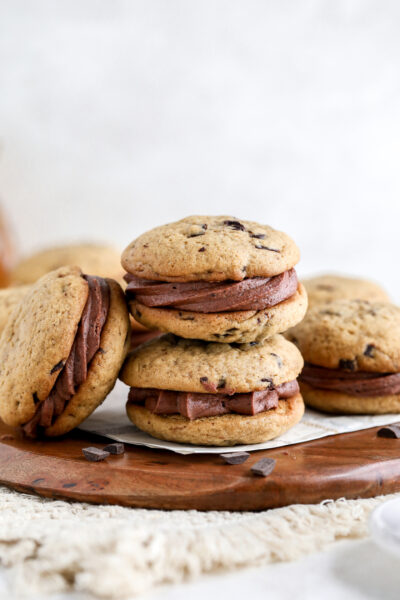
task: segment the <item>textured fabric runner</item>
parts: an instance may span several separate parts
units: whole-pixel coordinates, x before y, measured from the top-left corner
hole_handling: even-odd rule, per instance
[[[0,561],[9,569],[13,591],[28,594],[69,591],[87,592],[102,598],[119,599],[143,592],[158,584],[175,583],[207,573],[294,559],[322,549],[336,540],[347,538],[360,538],[367,535],[367,518],[372,509],[383,501],[396,496],[383,496],[371,499],[327,501],[318,505],[297,505],[256,513],[177,511],[164,511],[93,505],[43,499],[18,493],[0,486]]]

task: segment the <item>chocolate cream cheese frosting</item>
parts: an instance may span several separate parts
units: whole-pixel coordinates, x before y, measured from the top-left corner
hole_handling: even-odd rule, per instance
[[[62,362],[55,366],[52,370],[61,370],[49,395],[39,406],[34,416],[22,428],[27,436],[36,437],[39,428],[48,428],[64,410],[66,405],[74,395],[81,384],[86,380],[89,364],[100,347],[100,339],[102,330],[107,318],[109,308],[110,296],[109,286],[106,280],[100,277],[95,277],[87,275],[82,275],[88,284],[88,296],[70,353],[64,364]]]
[[[241,281],[208,282],[171,283],[145,280],[128,273],[124,276],[128,284],[126,290],[129,298],[134,297],[143,304],[150,307],[171,307],[195,312],[208,313],[227,311],[252,310],[260,310],[274,306],[294,295],[298,287],[298,280],[294,268],[275,276],[267,278],[258,277],[245,279]]]
[[[206,417],[217,416],[229,413],[235,413],[243,415],[254,415],[277,407],[280,399],[286,399],[296,395],[299,391],[298,381],[294,380],[265,390],[238,394],[220,394],[192,393],[155,389],[131,387],[128,398],[129,403],[144,405],[152,413],[165,416],[179,414],[191,420]]]
[[[306,383],[314,388],[340,392],[353,396],[368,397],[393,395],[400,393],[400,373],[378,373],[358,371],[359,372],[350,372],[340,369],[330,369],[306,363],[299,378],[302,382]]]

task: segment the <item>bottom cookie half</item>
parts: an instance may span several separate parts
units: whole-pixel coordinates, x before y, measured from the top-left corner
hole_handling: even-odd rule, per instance
[[[304,403],[301,395],[297,394],[286,400],[280,400],[276,408],[251,416],[232,414],[190,420],[180,415],[161,416],[154,414],[142,406],[131,403],[127,403],[127,413],[131,421],[140,429],[156,438],[181,443],[210,446],[230,446],[240,444],[254,444],[264,442],[274,438],[285,432],[299,422],[304,412]]]
[[[368,414],[372,415],[377,414],[400,413],[400,394],[366,397],[349,395],[342,392],[314,388],[304,382],[300,382],[300,387],[305,403],[310,407],[324,412],[340,414]]]

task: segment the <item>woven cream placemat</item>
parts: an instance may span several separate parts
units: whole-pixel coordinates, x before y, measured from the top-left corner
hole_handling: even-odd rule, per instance
[[[0,560],[9,570],[11,584],[15,592],[30,594],[79,590],[104,598],[117,599],[138,594],[160,583],[177,582],[206,573],[271,562],[292,560],[309,553],[322,549],[336,540],[346,538],[360,538],[367,535],[367,518],[372,509],[391,496],[349,501],[344,500],[328,501],[318,505],[297,505],[256,513],[246,513],[146,510],[49,500],[17,493],[0,486]]]

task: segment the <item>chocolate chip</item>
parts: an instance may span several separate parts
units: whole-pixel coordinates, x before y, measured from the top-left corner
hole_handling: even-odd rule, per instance
[[[143,248],[148,248],[148,244],[143,244]]]
[[[232,220],[226,220],[222,223],[236,230],[245,231],[245,226],[238,221]]]
[[[119,455],[124,453],[125,449],[124,444],[119,442],[109,444],[103,448],[103,451],[107,452],[110,454],[115,455]]]
[[[380,428],[377,433],[378,437],[391,438],[399,439],[400,437],[400,426],[399,422],[394,424],[390,425]]]
[[[233,465],[240,464],[244,463],[249,457],[251,453],[245,452],[233,452],[231,453],[225,453],[220,455],[224,460],[227,464]]]
[[[259,344],[259,342],[255,341],[251,341],[253,342],[249,342],[250,347],[251,346],[255,346]]]
[[[263,378],[262,377],[261,382],[265,383],[269,383],[271,387],[273,384],[273,380],[270,378]]]
[[[110,453],[104,450],[94,447],[88,447],[82,449],[82,452],[86,460],[90,461],[91,462],[96,462],[101,461],[109,457]]]
[[[206,249],[204,246],[202,247],[197,251],[200,252],[204,252]]]
[[[269,458],[264,458],[255,463],[251,468],[251,472],[256,475],[264,477],[268,476],[274,469],[276,464],[276,460]]]
[[[275,249],[270,247],[264,246],[260,244],[256,244],[255,247],[257,249],[263,249],[274,252],[280,253],[280,251],[279,249]]]
[[[200,377],[200,383],[204,383],[208,382],[208,377]]]
[[[225,387],[226,383],[226,379],[224,378],[220,378],[218,383],[217,385],[217,389],[220,389]]]
[[[363,354],[368,357],[374,357],[375,353],[375,346],[372,344],[368,344],[365,348]]]
[[[255,234],[251,233],[250,236],[252,238],[261,239],[265,239],[265,234]]]
[[[272,354],[270,355],[275,357],[278,367],[281,368],[283,367],[283,363],[282,359],[278,355],[274,353],[269,353]]]
[[[64,361],[62,360],[57,363],[57,364],[53,366],[50,372],[50,374],[53,374],[58,371],[62,369],[64,365]]]
[[[330,310],[321,310],[320,313],[321,315],[336,316],[340,317],[342,316],[341,313],[332,311]]]
[[[140,319],[142,317],[142,313],[138,310],[136,308],[136,317],[137,315]]]
[[[355,359],[354,360],[348,359],[340,359],[339,362],[339,368],[344,370],[351,371],[355,371],[356,369],[357,363]]]
[[[233,333],[239,330],[239,328],[235,327],[229,329],[225,332],[228,333]]]
[[[35,393],[37,392],[33,393],[33,401],[36,406],[39,402],[40,402],[38,396],[37,398],[37,393]]]

